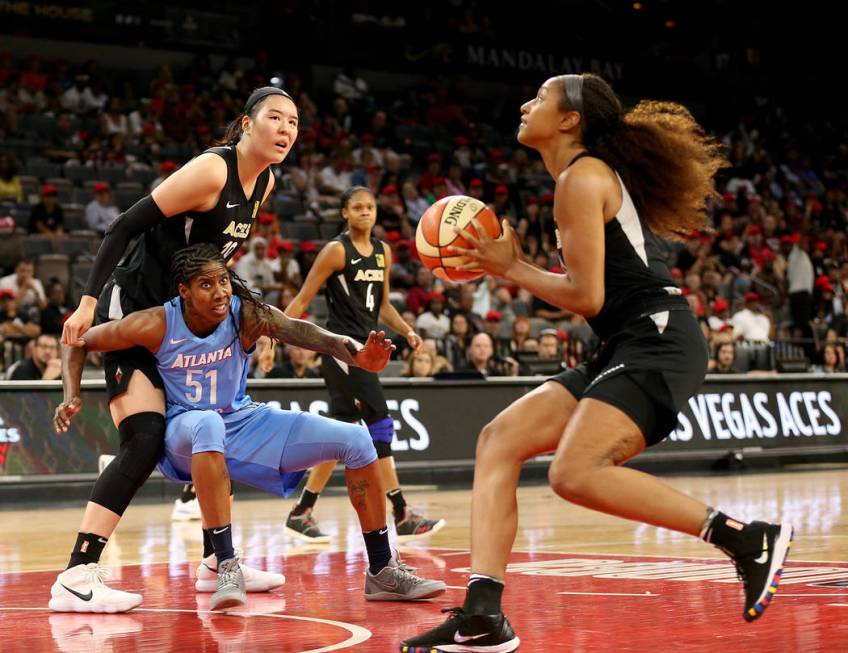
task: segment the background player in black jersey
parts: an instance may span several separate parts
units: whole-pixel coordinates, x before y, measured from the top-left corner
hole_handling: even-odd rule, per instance
[[[465,602],[442,625],[400,644],[404,653],[439,651],[513,652],[520,643],[500,608],[506,567],[517,526],[516,488],[522,463],[533,455],[556,451],[548,473],[551,486],[561,497],[588,508],[701,537],[731,556],[745,585],[744,619],[752,620],[761,615],[776,588],[792,536],[791,525],[738,522],[647,474],[620,465],[647,447],[660,441],[676,426],[679,409],[703,382],[708,355],[698,324],[674,284],[657,246],[657,236],[677,236],[705,226],[704,200],[715,193],[712,178],[724,162],[719,145],[709,138],[685,108],[673,103],[643,102],[626,112],[608,84],[594,74],[557,76],[544,82],[535,98],[522,105],[518,141],[538,151],[556,184],[554,212],[564,273],[548,272],[521,259],[514,250],[516,237],[505,220],[506,236],[495,242],[479,227],[469,249],[457,250],[468,258],[463,267],[481,269],[521,286],[544,301],[585,316],[603,344],[591,361],[562,373],[507,407],[479,435],[476,452],[471,525],[471,571]]]
[[[419,350],[423,341],[408,325],[389,301],[390,288],[389,273],[392,263],[391,247],[372,236],[377,210],[375,196],[369,188],[357,186],[345,191],[341,198],[341,214],[347,223],[347,230],[325,246],[318,255],[300,291],[284,312],[291,317],[300,317],[325,282],[329,315],[327,327],[332,332],[353,337],[370,332],[380,320],[398,334],[404,335],[412,349]],[[348,366],[328,355],[322,355],[321,371],[330,392],[330,416],[340,420],[354,422],[364,420],[372,436],[378,455],[384,489],[392,503],[398,540],[405,541],[433,534],[444,526],[444,520],[427,519],[406,505],[396,472],[391,447],[394,428],[377,374]],[[324,542],[330,539],[320,531],[312,513],[312,508],[333,471],[336,462],[330,461],[312,469],[301,497],[287,518],[286,529],[292,534],[312,542]]]
[[[100,323],[164,303],[174,294],[168,274],[173,256],[179,249],[204,241],[215,245],[227,261],[247,237],[260,205],[272,192],[274,179],[269,166],[283,162],[298,135],[298,110],[290,96],[276,87],[257,88],[247,100],[242,115],[232,122],[225,137],[227,145],[207,150],[171,175],[151,193],[125,212],[110,226],[102,243],[78,309],[64,324],[62,343],[81,347],[81,335],[90,327],[95,316]],[[59,575],[58,585],[68,590],[67,600],[56,601],[63,611],[110,612],[132,609],[141,597],[105,587],[98,564],[103,548],[139,487],[146,481],[159,459],[163,448],[165,407],[163,384],[152,355],[140,347],[104,355],[104,364],[112,418],[120,433],[120,452],[99,477],[92,491],[67,569]],[[251,569],[244,574],[249,588],[262,591],[275,582],[273,576]],[[211,556],[212,544],[204,537],[204,556]],[[136,238],[134,246],[124,258],[128,244]]]

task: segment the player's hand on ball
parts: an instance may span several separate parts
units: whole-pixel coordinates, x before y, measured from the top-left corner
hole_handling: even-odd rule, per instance
[[[56,409],[54,415],[54,426],[56,433],[62,433],[67,432],[72,418],[79,412],[82,407],[82,403],[80,397],[74,397],[62,402]]]
[[[512,229],[506,219],[502,220],[503,235],[497,239],[492,238],[485,229],[481,227],[476,219],[471,221],[474,233],[467,229],[461,234],[470,245],[470,248],[452,247],[452,251],[463,256],[466,260],[457,269],[468,270],[482,269],[495,276],[506,277],[509,270],[518,260],[514,244],[517,240]]]
[[[356,365],[363,369],[373,372],[378,372],[382,370],[388,362],[392,351],[396,349],[391,340],[386,338],[384,331],[377,332],[371,331],[365,344],[353,357]]]

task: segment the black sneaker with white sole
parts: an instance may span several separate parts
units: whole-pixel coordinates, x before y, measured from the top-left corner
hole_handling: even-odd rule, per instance
[[[744,556],[731,556],[736,567],[737,573],[745,588],[745,604],[743,614],[744,619],[750,622],[759,618],[768,606],[778,587],[794,534],[794,528],[789,524],[772,524],[754,521],[745,526],[745,537],[757,544],[755,548],[756,554],[750,553]]]
[[[468,614],[461,608],[448,608],[441,611],[450,615],[444,623],[420,635],[406,639],[400,645],[399,650],[403,653],[432,653],[436,652],[453,653],[508,653],[518,649],[520,642],[504,614],[484,615]]]

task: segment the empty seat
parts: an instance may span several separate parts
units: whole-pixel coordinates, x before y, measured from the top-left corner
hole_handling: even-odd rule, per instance
[[[64,171],[65,177],[77,184],[80,184],[89,181],[96,180],[97,174],[93,167],[83,166],[65,166]]]
[[[384,368],[380,371],[379,376],[382,377],[401,377],[405,366],[405,361],[399,360],[389,360]]]
[[[128,190],[118,188],[113,195],[115,204],[121,211],[125,211],[128,209],[140,199],[144,196],[144,191],[132,189]]]
[[[91,256],[92,252],[91,239],[87,237],[82,237],[75,235],[65,238],[58,241],[58,252],[74,260],[82,256],[86,257]]]
[[[298,239],[299,240],[315,240],[319,238],[319,233],[317,225],[311,222],[297,222],[293,223],[288,223],[286,231],[290,234],[289,237]]]
[[[27,164],[26,170],[29,175],[43,179],[53,177],[59,177],[61,174],[61,167],[56,164],[50,163],[46,161],[32,161]]]
[[[71,232],[77,230],[86,229],[87,226],[84,219],[84,207],[78,204],[71,203],[62,205],[64,216],[64,230],[67,232]]]
[[[70,278],[69,263],[69,257],[62,254],[45,254],[38,257],[35,274],[46,288],[49,281],[54,278],[59,280],[67,290]]]
[[[340,232],[340,225],[336,223],[326,222],[322,222],[319,226],[319,231],[321,239],[330,240],[336,237]]]
[[[32,235],[28,235],[23,238],[23,244],[22,257],[29,259],[36,259],[43,255],[54,253],[53,242],[50,238],[44,236]]]
[[[5,229],[0,232],[0,268],[13,268],[23,255],[23,236],[10,229]]]
[[[92,267],[92,263],[87,261],[83,262],[78,261],[70,266],[70,271],[71,277],[69,289],[71,299],[75,305],[78,303],[83,293]]]
[[[126,181],[126,167],[102,167],[98,169],[97,174],[100,180],[108,182],[113,186],[121,182]]]

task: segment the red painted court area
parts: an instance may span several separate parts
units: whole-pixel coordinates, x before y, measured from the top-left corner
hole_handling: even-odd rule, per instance
[[[343,650],[370,652],[396,651],[399,640],[441,622],[439,608],[462,604],[468,552],[433,549],[406,549],[404,559],[426,576],[444,579],[452,589],[434,603],[367,603],[362,596],[365,562],[362,552],[319,552],[272,559],[248,559],[253,565],[286,573],[287,583],[280,593],[250,594],[247,607],[225,614],[208,612],[208,595],[197,595],[193,587],[193,564],[127,566],[122,568],[115,586],[145,595],[143,607],[126,615],[56,614],[45,608],[55,572],[0,574],[0,649],[3,653],[80,652],[204,652],[268,651],[298,653]],[[516,553],[511,558],[505,602],[506,611],[523,642],[520,651],[717,651],[827,652],[848,650],[848,563],[809,563],[789,560],[779,594],[761,620],[749,625],[742,620],[741,588],[731,564],[717,560],[582,554]]]

